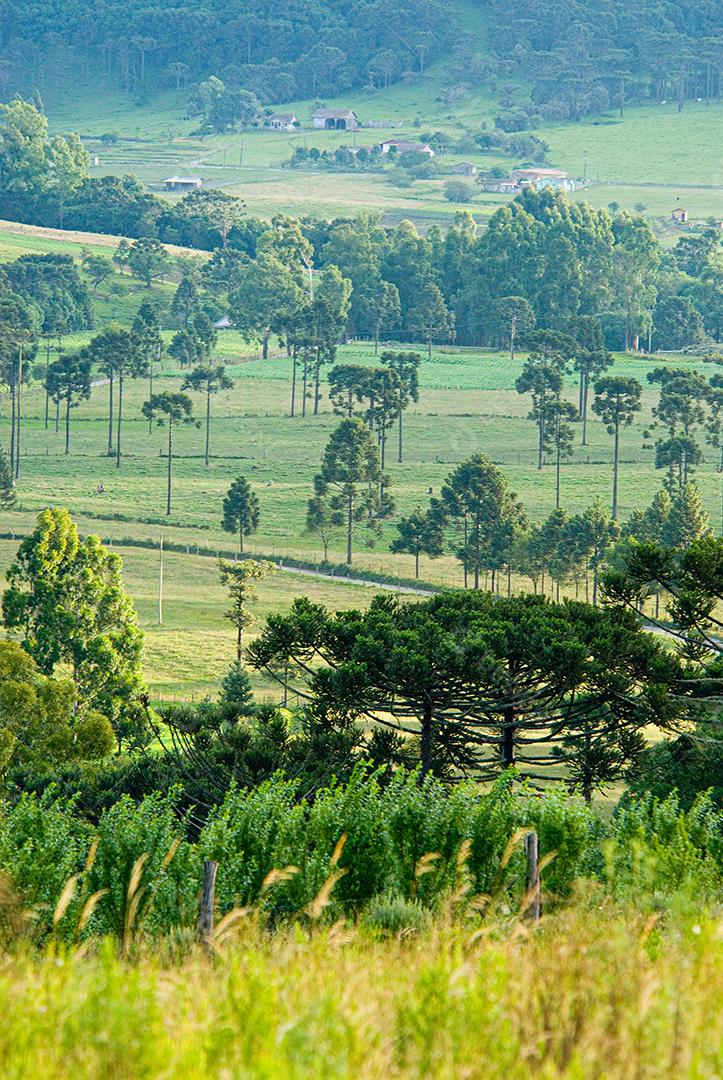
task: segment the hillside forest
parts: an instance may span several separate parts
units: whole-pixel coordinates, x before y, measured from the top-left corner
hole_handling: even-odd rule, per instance
[[[199,11],[179,0],[166,0],[152,5],[121,0],[64,0],[50,7],[39,0],[6,0],[0,20],[0,53],[4,86],[11,91],[50,88],[72,68],[112,80],[141,100],[160,84],[189,90],[215,75],[234,93],[252,94],[262,104],[339,95],[347,90],[410,80],[439,58],[445,57],[450,92],[465,85],[495,89],[524,80],[531,91],[525,108],[531,119],[576,119],[629,103],[676,98],[679,102],[720,96],[721,19],[715,0],[658,0],[652,8],[649,2],[573,3],[562,7],[547,0],[533,0],[521,10],[499,0],[473,0],[465,14],[433,0],[408,0],[390,7],[375,0],[350,7],[335,0],[303,4],[223,3],[211,0]]]

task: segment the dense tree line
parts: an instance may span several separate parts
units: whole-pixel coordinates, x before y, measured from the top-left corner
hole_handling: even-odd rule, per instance
[[[7,0],[0,19],[0,49],[9,86],[26,91],[54,89],[74,69],[118,85],[142,100],[158,86],[176,87],[177,93],[216,77],[229,87],[231,94],[240,90],[254,93],[263,103],[338,94],[354,86],[390,84],[407,72],[419,72],[452,38],[454,22],[443,4],[410,0],[392,10],[377,1],[352,9],[336,0],[314,0],[312,4],[270,5],[259,2],[209,0],[202,10],[172,2],[128,4],[127,0],[63,0],[51,10],[40,1]]]
[[[440,4],[410,0],[391,11],[377,2],[349,8],[334,0],[296,6],[209,2],[201,12],[172,2],[129,4],[123,0],[64,0],[50,10],[44,3],[6,0],[0,20],[0,48],[4,85],[13,91],[47,92],[66,82],[71,69],[121,87],[143,102],[159,86],[174,87],[215,131],[256,112],[260,103],[335,95],[357,86],[381,87],[422,72],[430,60],[453,53],[445,75],[445,97],[450,107],[471,88],[484,86],[499,94],[502,108],[496,122],[502,133],[529,129],[541,120],[574,118],[616,107],[622,115],[626,102],[675,101],[681,109],[689,100],[709,100],[720,95],[721,15],[713,0],[693,0],[600,4],[571,3],[562,10],[548,0],[533,0],[522,13],[499,0],[477,0],[488,26],[484,47],[479,36],[461,29],[452,11]],[[532,87],[528,102],[509,94],[509,79],[519,75]]]
[[[644,0],[585,3],[575,0],[562,8],[548,0],[532,0],[524,9],[512,8],[501,0],[485,0],[480,4],[489,12],[492,27],[489,38],[494,60],[475,55],[473,42],[462,42],[456,63],[490,81],[521,73],[531,84],[531,99],[521,121],[523,127],[531,127],[530,118],[575,119],[614,107],[623,115],[626,103],[675,101],[681,109],[688,101],[720,99],[723,28],[720,7],[711,0],[659,0],[652,4]]]

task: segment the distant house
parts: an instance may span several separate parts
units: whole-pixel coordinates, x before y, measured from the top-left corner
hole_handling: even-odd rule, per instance
[[[224,316],[214,323],[214,329],[221,330],[233,328],[234,324],[228,316]]]
[[[466,162],[461,162],[454,166],[452,171],[457,175],[472,176],[476,176],[478,172],[477,166],[472,163]]]
[[[318,129],[337,130],[356,130],[361,126],[356,113],[350,110],[318,109],[313,112],[312,117],[313,127]]]
[[[435,156],[435,151],[428,144],[402,139],[389,139],[382,141],[379,145],[382,154],[396,153],[403,154],[401,153],[415,152],[422,153],[431,158]]]
[[[189,191],[200,188],[203,184],[203,179],[199,177],[183,177],[175,176],[164,180],[165,189],[169,191]]]
[[[516,181],[509,179],[489,179],[483,181],[482,186],[484,191],[488,193],[511,194],[519,194],[520,188]]]
[[[547,168],[533,168],[529,169],[519,169],[511,171],[511,179],[515,181],[520,189],[527,187],[532,187],[538,191],[543,191],[547,186],[555,190],[571,191],[575,190],[575,185],[566,172],[560,170]]]
[[[674,223],[681,224],[688,222],[688,210],[678,207],[671,211],[671,218]]]
[[[284,113],[280,114],[272,114],[266,120],[266,127],[273,130],[277,130],[289,132],[295,131],[299,124],[297,117],[293,114],[289,113]]]

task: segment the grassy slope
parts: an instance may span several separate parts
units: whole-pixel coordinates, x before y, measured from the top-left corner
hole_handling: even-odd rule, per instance
[[[126,385],[123,466],[119,471],[105,456],[107,388],[97,385],[90,400],[72,411],[71,455],[63,455],[63,434],[43,428],[44,398],[37,382],[24,393],[23,462],[19,495],[26,512],[0,514],[0,530],[29,531],[36,511],[49,503],[66,505],[77,515],[90,515],[80,526],[117,542],[126,537],[157,541],[159,520],[164,523],[168,540],[215,549],[233,547],[233,540],[220,530],[220,504],[231,480],[242,472],[259,492],[263,519],[251,546],[260,553],[321,559],[321,543],[304,533],[305,507],[324,446],[337,421],[324,399],[319,417],[289,418],[290,364],[282,355],[262,364],[256,351],[232,331],[221,333],[217,352],[236,382],[233,390],[214,398],[210,469],[203,467],[203,430],[183,427],[175,438],[173,515],[165,520],[165,430],[149,430],[139,412],[149,390],[145,381]],[[527,416],[530,403],[513,389],[522,362],[490,351],[439,347],[422,365],[420,402],[406,416],[405,463],[397,465],[394,432],[390,438],[388,466],[399,514],[426,504],[430,487],[436,492],[454,465],[476,451],[485,451],[503,468],[534,519],[546,516],[554,506],[554,473],[549,465],[540,474],[535,467],[535,431]],[[207,614],[199,620],[193,593],[149,646],[149,676],[157,692],[177,692],[184,682],[192,693],[214,685],[227,660],[230,631],[223,625],[221,591],[203,587],[199,599]],[[652,467],[653,451],[642,446],[654,398],[644,379],[654,362],[639,356],[619,356],[615,372],[636,375],[644,384],[644,409],[632,427],[623,432],[620,500],[622,516],[650,501],[662,478]],[[590,416],[590,447],[576,445],[574,459],[563,468],[563,505],[572,512],[586,508],[595,496],[609,501],[611,477],[611,441],[602,424]],[[413,558],[389,553],[388,546],[396,531],[391,520],[372,551],[362,528],[357,538],[355,562],[360,566],[403,577],[413,576]],[[95,303],[99,326],[110,317],[129,321],[148,292],[126,275],[116,275],[120,298],[105,292]],[[154,623],[155,555],[131,550],[129,556],[138,584],[133,593],[145,607],[147,626]],[[717,528],[720,520],[720,477],[715,468],[716,453],[709,447],[697,477],[707,509]],[[460,584],[460,569],[451,557],[422,562],[422,575],[432,582]],[[2,257],[42,248],[37,238],[0,231]],[[370,347],[350,344],[339,349],[339,361],[374,362]],[[179,390],[184,376],[167,363],[155,386]],[[46,247],[81,255],[82,243],[48,241]],[[348,585],[333,588],[328,602],[351,603]],[[291,594],[309,580],[283,578],[278,588]],[[198,580],[214,579],[214,565],[201,559]],[[0,420],[0,439],[7,444],[9,424],[5,405]],[[332,560],[344,557],[341,534],[331,544]],[[66,338],[66,347],[78,347],[91,336],[87,333]],[[170,297],[171,286],[154,286],[154,294]],[[195,395],[196,413],[203,416],[204,402]],[[567,393],[575,399],[574,378],[569,376]],[[208,628],[209,650],[198,646]],[[105,494],[95,491],[102,480]]]
[[[92,143],[101,160],[98,172],[135,172],[153,186],[175,171],[191,171],[243,198],[250,213],[264,216],[279,212],[325,216],[375,210],[392,222],[406,215],[422,223],[447,220],[456,208],[443,198],[444,178],[416,183],[412,189],[400,190],[384,177],[371,174],[334,174],[281,169],[295,144],[331,148],[352,142],[354,137],[344,132],[310,131],[311,101],[290,102],[283,107],[297,113],[305,128],[296,134],[256,131],[201,138],[190,135],[197,122],[183,119],[183,107],[169,90],[159,93],[148,106],[136,106],[116,90],[83,90],[48,98],[52,130],[76,129],[91,137],[110,131],[123,136],[117,145],[108,149]],[[582,124],[554,124],[536,132],[550,144],[550,162],[581,178],[587,151],[587,176],[596,183],[580,196],[600,206],[615,201],[628,208],[643,203],[662,229],[679,199],[693,217],[723,216],[723,177],[718,149],[723,105],[690,104],[680,115],[673,104],[630,108],[621,122],[614,113]],[[489,91],[473,89],[452,109],[439,96],[444,83],[444,62],[438,62],[414,82],[398,84],[371,94],[355,91],[328,102],[329,106],[354,107],[362,119],[393,120],[392,133],[417,138],[422,132],[441,129],[455,136],[478,131],[482,122],[490,129],[499,106]],[[500,155],[466,154],[445,157],[447,165],[463,158],[475,160],[481,169],[498,163],[509,169],[516,161]],[[470,5],[459,6],[465,32],[483,37],[485,28]],[[472,206],[481,220],[503,200],[478,194]],[[356,134],[358,144],[373,143],[386,133],[369,130]],[[521,101],[528,92],[521,86],[518,95]]]

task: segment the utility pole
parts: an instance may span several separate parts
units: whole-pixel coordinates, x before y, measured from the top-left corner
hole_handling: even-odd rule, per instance
[[[163,535],[161,531],[159,545],[159,567],[158,590],[158,624],[163,625],[163,573],[164,569],[163,552]]]

